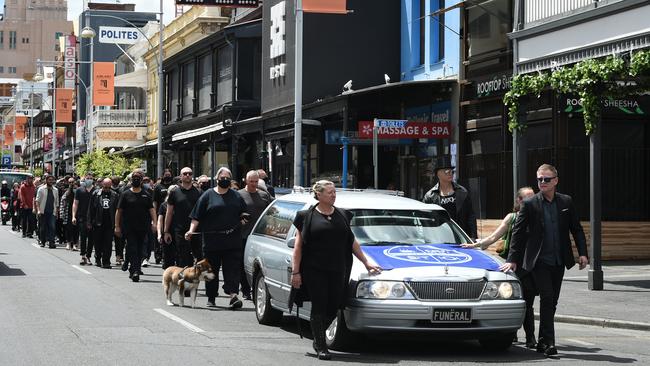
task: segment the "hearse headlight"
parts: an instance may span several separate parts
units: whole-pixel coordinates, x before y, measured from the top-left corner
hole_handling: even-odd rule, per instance
[[[488,282],[483,292],[481,299],[485,299],[489,300],[498,299],[504,300],[519,299],[521,298],[521,288],[519,282],[507,281],[501,281],[499,282]]]
[[[403,282],[389,281],[362,281],[357,285],[356,298],[375,299],[414,299],[413,295]]]

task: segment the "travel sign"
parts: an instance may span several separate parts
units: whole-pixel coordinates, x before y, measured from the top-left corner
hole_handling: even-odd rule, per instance
[[[411,139],[418,138],[433,139],[450,138],[450,123],[444,123],[416,122],[411,122],[404,120],[378,120],[378,138],[383,139]],[[358,137],[361,139],[373,139],[373,133],[374,121],[358,121]]]

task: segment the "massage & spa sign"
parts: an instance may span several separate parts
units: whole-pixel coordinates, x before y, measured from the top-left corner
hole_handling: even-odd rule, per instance
[[[364,139],[369,139],[373,138],[373,127],[377,125],[377,134],[379,139],[415,139],[413,138],[433,139],[450,138],[450,123],[412,122],[405,120],[385,120],[377,119],[374,121],[358,121],[358,137]]]

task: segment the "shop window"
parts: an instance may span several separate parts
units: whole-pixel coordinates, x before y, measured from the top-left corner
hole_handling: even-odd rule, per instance
[[[178,86],[178,71],[174,70],[168,74],[168,87],[169,103],[168,114],[170,117],[170,121],[176,121],[178,118],[178,109],[177,107],[179,99]]]
[[[217,98],[216,105],[219,106],[232,101],[232,49],[228,46],[220,48],[217,53]]]
[[[4,31],[0,31],[0,49],[3,49],[4,47]]]
[[[508,48],[508,42],[507,33],[512,30],[512,0],[490,0],[481,3],[480,6],[471,6],[467,8],[468,25],[468,58],[491,52]]]
[[[199,92],[199,110],[204,111],[210,109],[211,105],[212,81],[212,55],[213,54],[209,53],[199,58],[200,79]]]
[[[193,61],[183,65],[183,87],[182,91],[183,99],[183,116],[187,116],[191,115],[194,111],[194,84],[195,66]]]

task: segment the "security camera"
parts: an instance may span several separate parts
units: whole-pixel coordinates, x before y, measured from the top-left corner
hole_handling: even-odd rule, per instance
[[[390,78],[388,75],[389,74],[384,74],[384,79],[386,84],[389,84],[391,79]]]
[[[352,91],[352,80],[350,80],[344,84],[343,87],[343,91],[346,92]]]

